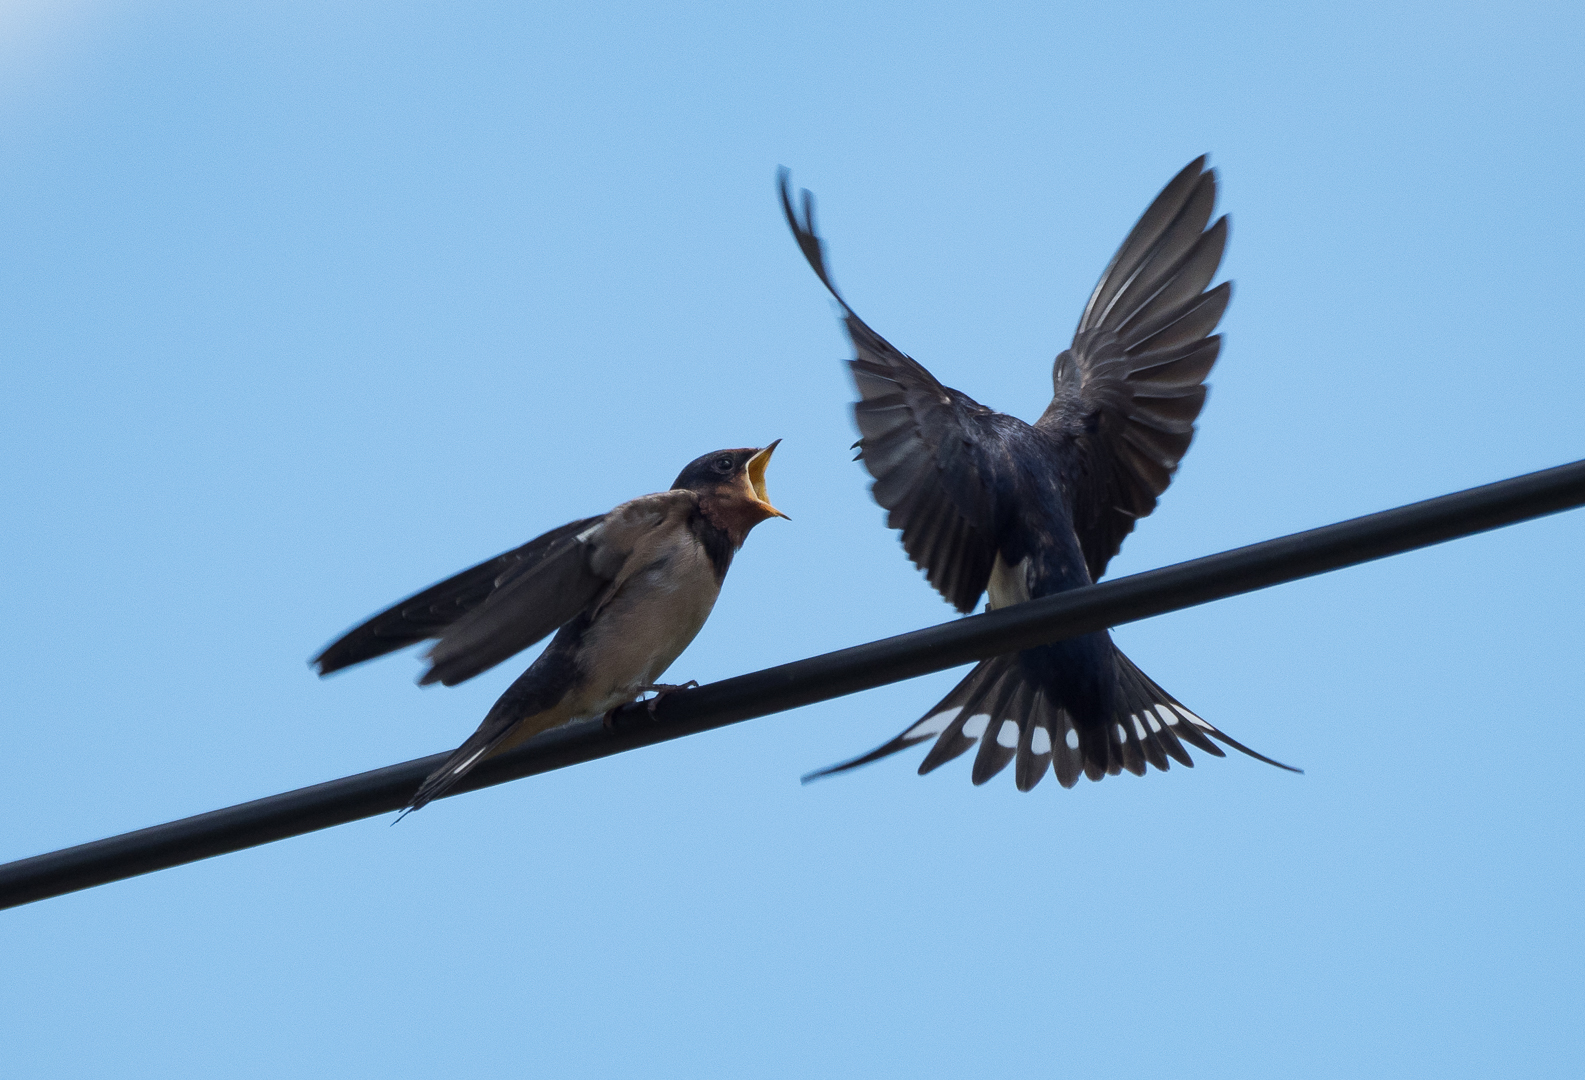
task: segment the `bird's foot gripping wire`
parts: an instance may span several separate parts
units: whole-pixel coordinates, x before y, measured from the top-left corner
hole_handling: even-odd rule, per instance
[[[646,707],[652,719],[654,719],[656,706],[662,698],[676,692],[697,688],[700,684],[695,680],[691,680],[682,684],[657,684],[641,686],[637,688],[640,693],[652,692],[656,695],[645,702]]]
[[[681,684],[645,684],[634,689],[640,694],[649,692],[656,695],[644,702],[651,719],[654,720],[656,707],[660,700],[672,693],[697,688],[700,684],[695,679]],[[603,725],[606,731],[615,731],[614,716],[616,708],[606,713],[603,719]]]

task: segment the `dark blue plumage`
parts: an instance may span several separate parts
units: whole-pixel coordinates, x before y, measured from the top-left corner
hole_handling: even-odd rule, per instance
[[[1053,363],[1053,400],[1033,426],[982,405],[941,383],[857,318],[830,279],[807,190],[799,219],[783,169],[779,188],[788,223],[812,268],[841,305],[852,345],[860,458],[875,480],[872,491],[910,556],[947,600],[968,613],[988,591],[992,609],[1086,585],[1099,578],[1137,519],[1150,514],[1191,440],[1221,339],[1213,333],[1231,295],[1229,282],[1210,289],[1229,231],[1225,216],[1207,227],[1215,200],[1215,176],[1201,157],[1182,170],[1147,209],[1099,279],[1070,346]],[[972,779],[980,784],[1017,759],[1016,784],[1027,791],[1052,767],[1063,786],[1120,772],[1192,763],[1183,741],[1221,757],[1213,738],[1269,763],[1182,706],[1129,662],[1104,631],[982,662],[922,720],[876,751],[813,775],[845,770],[933,738],[935,744],[919,768],[924,773],[978,745]]]

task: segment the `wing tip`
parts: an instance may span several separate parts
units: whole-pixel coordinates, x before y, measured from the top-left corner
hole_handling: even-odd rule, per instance
[[[455,681],[448,681],[445,673],[439,666],[432,666],[420,675],[415,680],[417,686],[425,687],[440,683],[447,686],[456,685]]]
[[[308,666],[318,677],[323,678],[394,650],[379,652],[360,652],[349,644],[350,634],[338,639],[325,647],[307,661]]]
[[[791,171],[785,166],[778,166],[777,173],[778,193],[786,221],[803,255],[811,268],[849,317],[853,317],[852,310],[832,280],[826,260],[824,246],[815,221],[814,194],[807,188],[801,189],[802,221],[794,205],[791,186]]]

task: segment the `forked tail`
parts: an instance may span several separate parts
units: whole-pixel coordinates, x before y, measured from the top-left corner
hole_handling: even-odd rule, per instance
[[[1114,715],[1104,729],[1080,728],[1069,713],[1029,680],[1015,654],[983,661],[923,718],[889,742],[857,758],[803,776],[806,782],[864,765],[934,738],[935,743],[917,770],[922,776],[979,744],[971,776],[974,785],[982,784],[1016,760],[1015,779],[1019,791],[1030,791],[1052,767],[1062,787],[1073,787],[1082,773],[1094,781],[1125,770],[1142,776],[1150,765],[1165,772],[1173,759],[1187,767],[1194,766],[1184,742],[1218,757],[1226,756],[1217,741],[1263,762],[1293,772],[1303,772],[1247,748],[1189,710],[1150,679],[1114,646],[1117,681]]]

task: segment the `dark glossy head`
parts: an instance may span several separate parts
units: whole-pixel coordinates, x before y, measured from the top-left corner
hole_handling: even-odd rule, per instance
[[[763,517],[787,517],[768,502],[764,477],[766,466],[780,439],[766,447],[717,450],[697,458],[682,470],[672,485],[673,489],[685,489],[720,500],[743,504],[745,509],[756,511]]]

